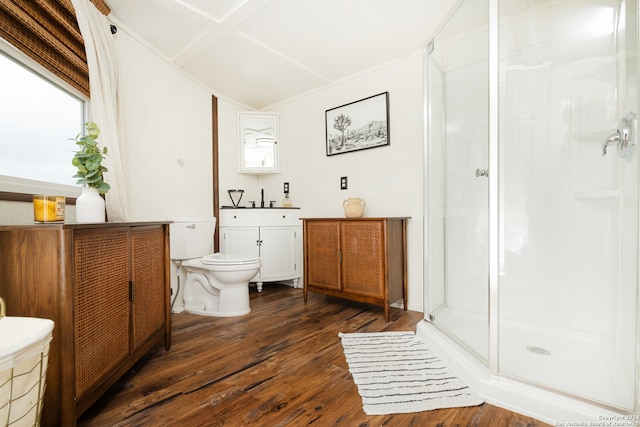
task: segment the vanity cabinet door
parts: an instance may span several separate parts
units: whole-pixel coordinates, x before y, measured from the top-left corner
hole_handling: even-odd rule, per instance
[[[298,275],[298,237],[300,233],[293,227],[260,227],[260,255],[262,263],[262,267],[260,273],[260,279],[265,281],[283,279]]]
[[[129,250],[129,227],[122,228],[77,230],[74,234],[74,301],[75,329],[74,333],[75,347],[75,399],[80,400],[130,355],[130,296],[129,281],[130,277]]]
[[[220,230],[222,238],[221,242],[221,252],[226,254],[239,255],[243,255],[251,257],[259,257],[259,249],[260,231],[259,227],[221,227]]]

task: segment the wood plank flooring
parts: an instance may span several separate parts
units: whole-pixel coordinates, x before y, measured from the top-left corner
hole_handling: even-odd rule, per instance
[[[93,406],[78,421],[79,426],[286,426],[479,426],[540,427],[548,425],[534,419],[487,404],[476,407],[437,410],[419,413],[367,417],[362,410],[361,400],[347,367],[338,333],[413,330],[422,317],[421,313],[392,308],[389,323],[385,322],[383,308],[310,293],[306,305],[303,301],[302,290],[270,282],[260,294],[251,288],[251,313],[247,316],[232,318],[212,318],[181,313],[172,315],[173,326],[172,347],[167,353],[162,346],[154,349],[140,361]]]

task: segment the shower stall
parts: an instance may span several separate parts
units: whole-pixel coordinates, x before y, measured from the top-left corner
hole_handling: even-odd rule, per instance
[[[425,217],[425,319],[418,328],[460,372],[471,374],[470,382],[489,400],[551,422],[572,421],[580,417],[592,420],[607,414],[629,414],[638,410],[638,248],[639,244],[637,119],[638,107],[638,0],[462,0],[429,43],[425,57],[426,82]]]

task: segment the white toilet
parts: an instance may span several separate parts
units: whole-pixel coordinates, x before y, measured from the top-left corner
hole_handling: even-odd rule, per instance
[[[249,294],[249,282],[258,272],[261,267],[260,258],[213,253],[213,239],[215,231],[216,218],[212,217],[176,218],[170,225],[170,254],[172,261],[186,270],[186,281],[184,285],[184,310],[193,314],[220,317],[240,316],[250,313]]]

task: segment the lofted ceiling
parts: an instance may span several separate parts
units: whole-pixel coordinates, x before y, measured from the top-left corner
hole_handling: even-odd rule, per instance
[[[398,61],[420,52],[457,0],[122,0],[106,0],[111,8],[110,18],[112,22],[204,85],[214,94],[240,103],[252,109],[261,110],[298,96],[348,79],[363,73]]]

